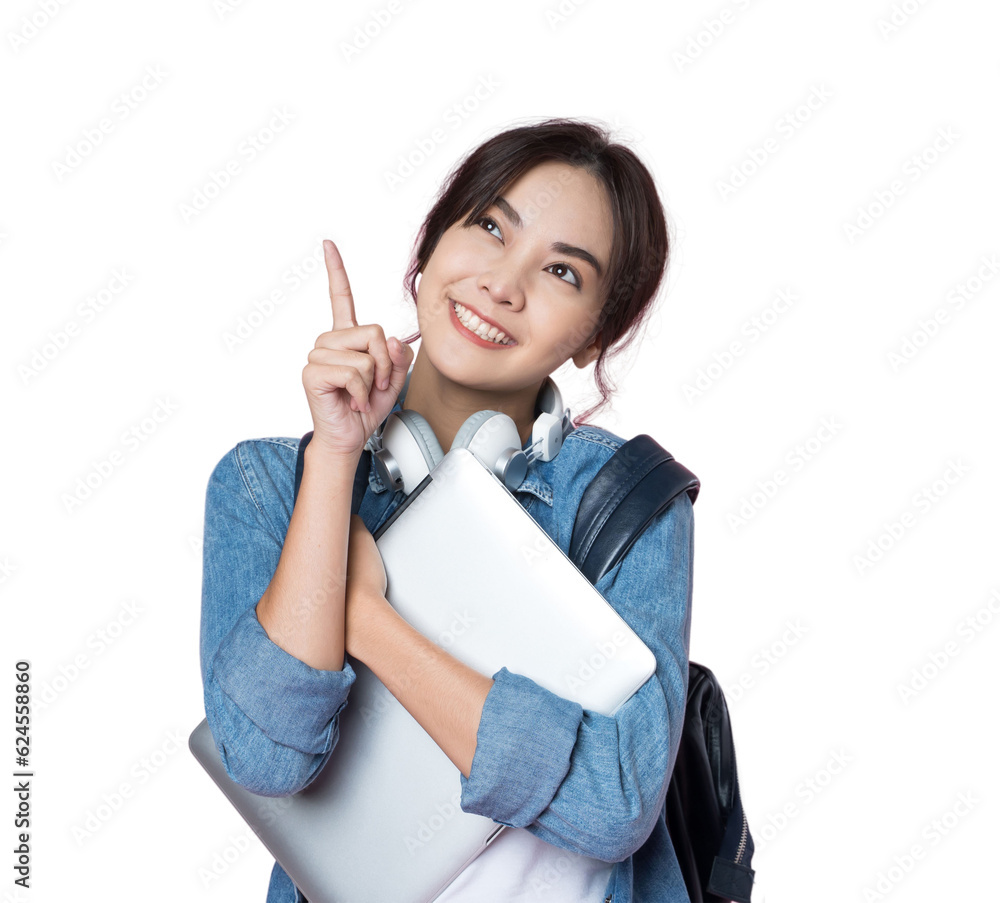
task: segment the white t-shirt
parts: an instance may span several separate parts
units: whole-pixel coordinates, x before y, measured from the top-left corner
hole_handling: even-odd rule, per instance
[[[491,845],[436,898],[434,903],[466,903],[471,900],[481,903],[502,903],[540,901],[547,903],[601,903],[614,865],[564,850],[544,842],[526,830],[508,827],[498,835]]]

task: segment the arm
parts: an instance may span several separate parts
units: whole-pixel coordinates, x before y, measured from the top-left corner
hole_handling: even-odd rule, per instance
[[[338,603],[331,595],[344,584],[330,577],[334,565],[327,561],[325,595],[304,580],[297,584],[282,582],[278,571],[287,554],[307,557],[318,534],[331,535],[335,530],[316,517],[315,508],[344,506],[345,550],[351,487],[346,488],[346,503],[338,483],[306,464],[299,504],[290,513],[295,449],[278,441],[258,440],[239,443],[218,462],[210,478],[206,495],[201,627],[201,661],[207,719],[229,776],[253,792],[269,796],[290,795],[308,784],[322,767],[338,738],[337,718],[355,678],[349,663],[315,660],[316,667],[297,657],[273,640],[257,618],[256,605],[269,592],[283,604],[275,606],[278,639],[309,656],[300,635],[308,632],[304,620],[322,621]],[[326,623],[328,643],[337,629],[335,611]],[[296,598],[311,603],[297,606]]]
[[[305,450],[302,482],[273,578],[256,606],[257,618],[272,641],[289,653],[314,668],[340,671],[344,666],[344,610],[349,530],[354,476],[361,455],[337,456],[320,445],[310,443]]]
[[[462,771],[462,808],[511,826],[523,827],[555,846],[607,861],[623,860],[645,841],[661,811],[682,727],[686,699],[694,512],[686,494],[652,522],[619,565],[600,580],[597,587],[656,656],[656,673],[612,717],[585,710],[524,677],[501,669],[490,682],[411,629],[397,627],[379,600],[369,601],[370,641],[360,631],[358,655],[386,684]],[[348,605],[348,650],[355,654],[352,642],[352,599]]]
[[[384,595],[363,591],[365,596],[351,601],[358,606],[357,616],[364,628],[352,632],[351,653],[364,662],[436,742],[464,776],[468,777],[472,765],[482,708],[494,681],[465,665],[414,629],[389,605]]]

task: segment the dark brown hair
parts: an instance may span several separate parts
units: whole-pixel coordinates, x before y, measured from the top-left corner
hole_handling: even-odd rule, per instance
[[[452,169],[419,231],[403,286],[415,304],[417,293],[416,278],[427,263],[443,233],[467,213],[463,226],[471,225],[518,177],[544,161],[561,161],[588,171],[605,187],[613,214],[611,258],[603,283],[607,294],[599,317],[587,335],[580,335],[578,344],[603,329],[601,350],[595,362],[594,377],[601,401],[572,419],[581,426],[606,405],[614,389],[607,381],[606,366],[608,359],[629,347],[647,319],[667,266],[670,244],[664,211],[650,172],[629,147],[611,141],[608,130],[587,121],[559,118],[510,129],[492,137],[472,151]],[[420,336],[418,332],[402,340],[409,342]]]

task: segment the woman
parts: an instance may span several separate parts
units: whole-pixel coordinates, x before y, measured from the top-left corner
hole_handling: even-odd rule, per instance
[[[403,407],[421,412],[445,451],[468,416],[488,408],[511,416],[527,450],[540,386],[567,359],[581,368],[593,363],[603,406],[609,394],[602,369],[610,352],[627,346],[648,313],[668,260],[665,217],[651,176],[634,154],[585,121],[553,120],[502,132],[473,151],[452,173],[422,227],[406,282],[416,305],[421,345],[418,354],[375,324],[358,325],[346,271],[334,243],[325,242],[334,327],[318,337],[302,376],[314,424],[297,501],[291,504],[298,439],[261,439],[238,443],[214,468],[207,490],[201,650],[207,718],[229,775],[252,791],[273,797],[298,792],[316,776],[338,740],[338,719],[355,677],[348,655],[367,664],[459,768],[462,808],[511,826],[438,900],[688,901],[664,821],[664,798],[681,731],[686,696],[693,531],[691,503],[685,494],[656,518],[597,588],[656,655],[656,673],[611,717],[591,712],[504,668],[492,676],[476,673],[402,621],[385,599],[385,573],[372,534],[403,501],[403,491],[389,492],[372,469],[358,514],[351,514],[353,479],[366,442],[388,414]],[[534,460],[515,496],[566,553],[582,491],[624,439],[579,419],[552,461]],[[304,899],[276,863],[267,899],[271,903]],[[411,370],[403,406],[397,400]]]

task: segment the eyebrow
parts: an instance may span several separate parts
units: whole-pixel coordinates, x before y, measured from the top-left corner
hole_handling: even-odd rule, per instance
[[[595,256],[586,250],[566,243],[557,241],[552,243],[551,248],[555,252],[575,257],[591,265],[599,277],[603,277],[603,268]],[[494,204],[517,229],[522,229],[523,222],[519,214],[509,203],[506,199],[501,196],[496,198]]]

